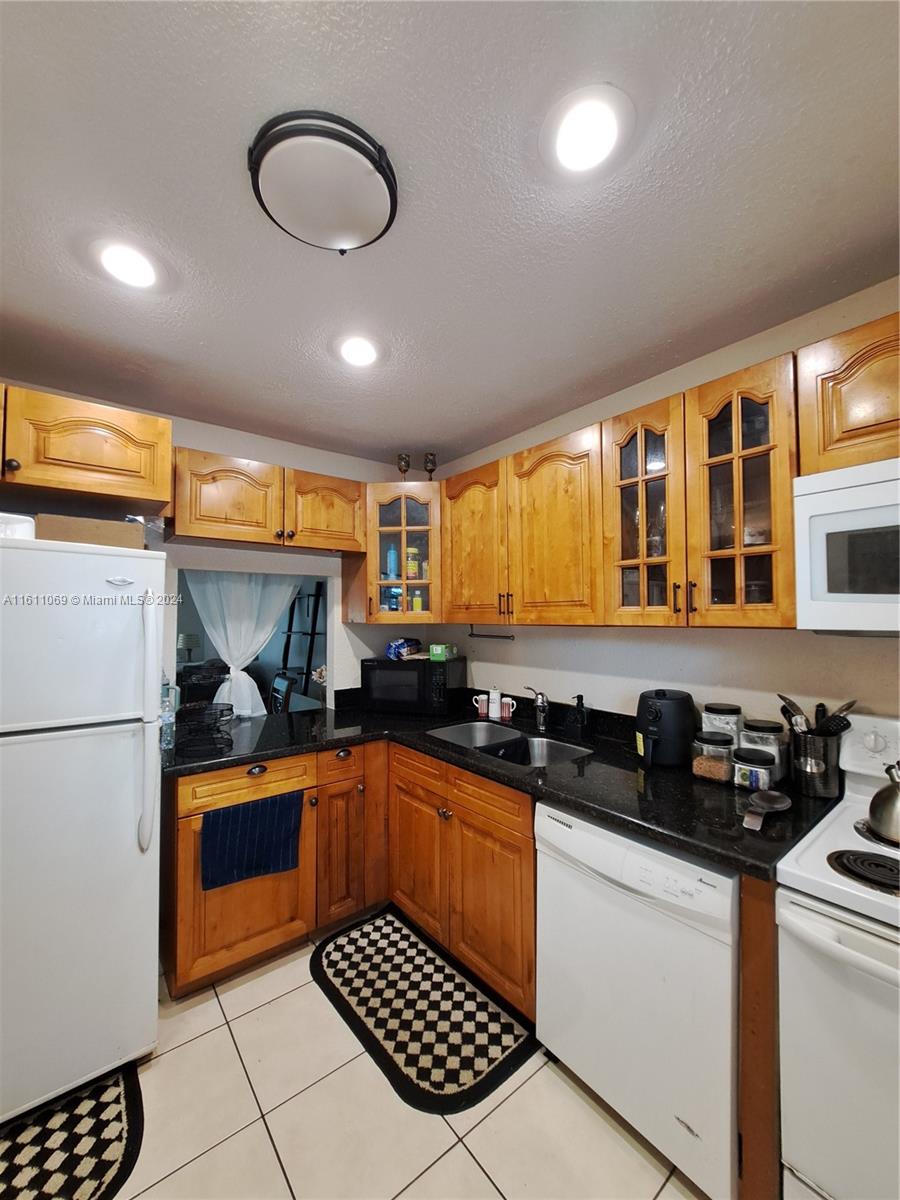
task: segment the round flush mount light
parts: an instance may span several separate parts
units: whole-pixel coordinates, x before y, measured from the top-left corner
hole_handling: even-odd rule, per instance
[[[149,288],[157,281],[157,271],[148,257],[133,247],[121,242],[106,242],[99,250],[99,259],[101,265],[107,273],[117,280],[135,288]]]
[[[375,345],[367,338],[359,336],[350,336],[340,342],[339,351],[344,361],[353,367],[364,367],[372,365],[376,360],[378,355]]]
[[[248,164],[254,193],[265,214],[287,234],[309,245],[345,254],[349,250],[372,244],[387,232],[394,220],[397,208],[397,188],[395,172],[384,148],[363,129],[341,117],[319,110],[300,110],[276,117],[262,125],[248,151]]]
[[[566,174],[582,176],[619,158],[634,128],[636,113],[630,98],[609,83],[580,89],[564,97],[553,106],[544,121],[539,138],[540,153],[548,165]]]

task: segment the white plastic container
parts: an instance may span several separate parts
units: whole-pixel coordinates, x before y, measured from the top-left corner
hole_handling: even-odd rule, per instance
[[[32,517],[20,514],[0,512],[0,537],[4,538],[35,539],[35,522]]]

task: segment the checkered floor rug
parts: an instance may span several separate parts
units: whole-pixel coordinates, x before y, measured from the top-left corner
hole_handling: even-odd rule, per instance
[[[35,1110],[0,1125],[0,1196],[25,1200],[112,1200],[132,1171],[143,1137],[143,1110],[136,1066],[133,1064],[64,1095]]]
[[[422,934],[415,932],[394,906],[336,934],[318,946],[311,959],[312,974],[377,1063],[397,1093],[412,1106],[429,1112],[452,1113],[473,1106],[491,1092],[534,1052],[538,1045],[531,1028],[484,988],[459,964],[451,965],[444,951]]]

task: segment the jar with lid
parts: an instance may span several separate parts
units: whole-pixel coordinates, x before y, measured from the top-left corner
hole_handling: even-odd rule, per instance
[[[692,771],[695,776],[705,779],[724,783],[731,782],[733,775],[733,737],[729,734],[716,731],[696,732],[692,746]]]
[[[704,705],[702,716],[702,729],[706,732],[722,732],[730,734],[737,745],[742,727],[742,711],[741,706],[728,703],[709,703]]]
[[[780,780],[787,774],[788,737],[784,726],[781,722],[771,720],[751,719],[747,718],[744,722],[738,746],[742,749],[757,749],[766,751],[776,756],[776,779]]]
[[[408,545],[406,551],[406,579],[418,579],[420,576],[420,552],[417,546]]]
[[[747,788],[754,791],[770,791],[779,767],[776,755],[763,750],[749,748],[735,750],[733,754],[734,770],[734,782],[736,786]]]

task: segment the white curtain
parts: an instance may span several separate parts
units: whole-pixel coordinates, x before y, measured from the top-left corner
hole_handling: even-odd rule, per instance
[[[297,591],[301,579],[292,576],[213,571],[187,570],[185,575],[203,625],[218,654],[230,667],[230,678],[216,691],[215,702],[232,703],[236,717],[262,716],[266,709],[256,683],[243,669],[252,661],[274,633],[280,616]]]

